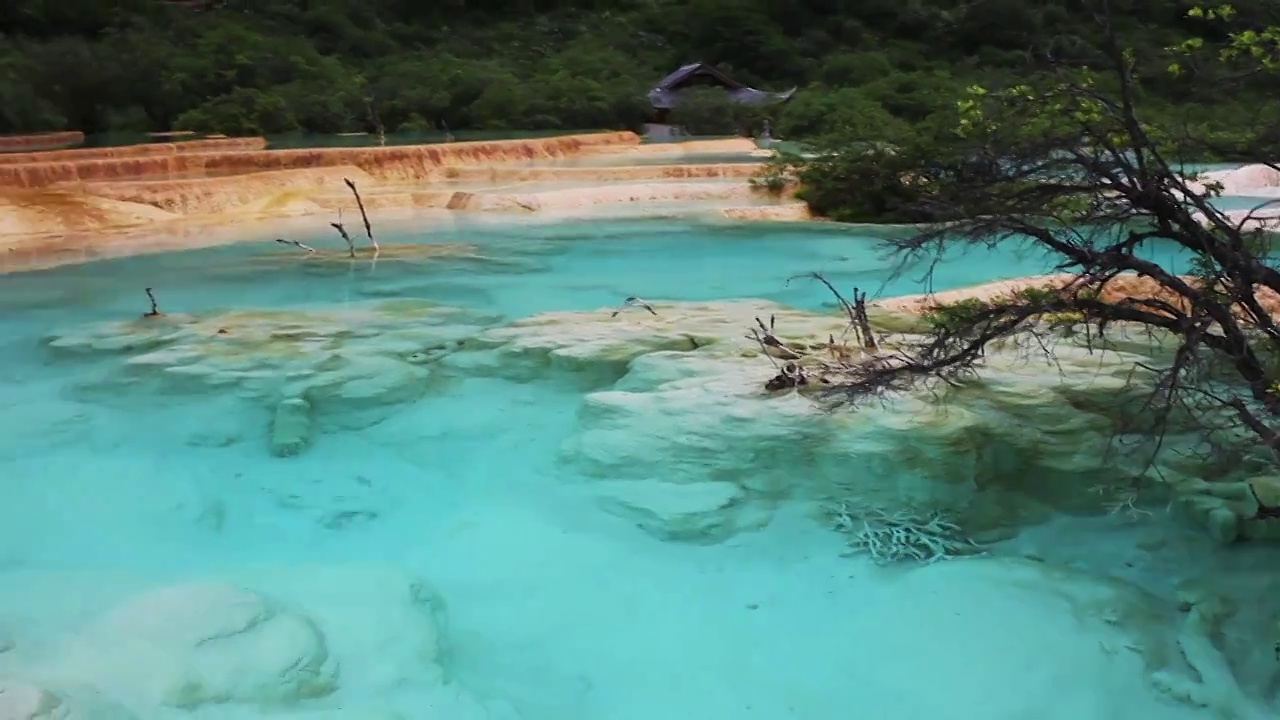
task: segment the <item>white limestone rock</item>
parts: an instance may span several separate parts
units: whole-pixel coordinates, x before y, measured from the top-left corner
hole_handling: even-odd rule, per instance
[[[325,648],[340,664],[342,686],[353,689],[353,694],[366,697],[380,697],[396,692],[398,688],[417,686],[438,686],[448,678],[444,665],[448,651],[446,638],[447,616],[445,601],[430,583],[392,567],[339,565],[302,567],[255,580],[254,587],[271,588],[273,596],[287,597],[297,606],[305,608],[308,618],[323,634]]]
[[[200,316],[173,315],[143,320],[103,323],[57,331],[45,339],[53,352],[123,355],[122,367],[94,379],[95,389],[108,390],[144,383],[154,383],[158,391],[202,394],[234,388],[239,395],[275,402],[281,397],[300,397],[339,413],[345,409],[415,400],[427,389],[428,365],[456,349],[463,340],[477,334],[498,318],[492,315],[421,300],[401,299],[302,309],[237,311]]]
[[[501,704],[478,698],[451,676],[448,636],[448,613],[445,600],[431,583],[393,566],[356,564],[295,567],[268,571],[252,578],[251,584],[306,609],[307,615],[322,630],[329,652],[341,666],[341,687],[337,692],[281,717],[389,720],[393,718],[456,720],[518,720],[519,715]]]
[[[312,619],[285,608],[253,591],[222,583],[197,583],[160,588],[141,594],[105,614],[86,628],[73,644],[58,667],[85,683],[109,689],[135,707],[161,707],[194,708],[213,703],[287,703],[328,695],[337,688],[337,666],[331,660],[325,639]]]
[[[464,344],[467,350],[496,350],[503,360],[497,365],[515,370],[518,366],[581,372],[604,366],[622,367],[645,354],[667,351],[689,352],[711,347],[718,353],[759,352],[756,342],[746,337],[759,316],[766,324],[773,316],[778,336],[800,345],[827,340],[828,334],[841,334],[848,322],[839,316],[802,312],[768,301],[754,299],[716,302],[654,303],[656,316],[642,310],[629,309],[612,317],[613,307],[584,312],[553,312],[541,314],[486,331]]]
[[[93,691],[83,690],[77,693],[58,692],[25,680],[9,677],[0,677],[0,720],[135,720],[135,716],[119,706],[104,700]]]
[[[851,412],[829,413],[799,392],[764,392],[764,383],[778,371],[752,343],[725,336],[696,350],[646,352],[630,360],[621,379],[586,397],[579,412],[579,430],[561,445],[562,456],[590,476],[612,480],[661,478],[669,482],[728,481],[764,498],[801,497],[824,501],[853,499],[875,505],[942,503],[952,509],[982,506],[1042,520],[1048,507],[1071,512],[1104,511],[1100,497],[1086,490],[1100,482],[1102,450],[1113,426],[1106,416],[1066,403],[1062,392],[1112,394],[1129,381],[1135,357],[1111,352],[1103,359],[1068,345],[1060,347],[1058,364],[1039,364],[992,349],[983,382],[941,398],[925,393],[897,397],[885,404],[872,401]],[[787,343],[813,351],[813,327],[832,318],[792,312],[778,316],[776,328],[805,328]],[[587,318],[580,328],[551,330],[558,342],[593,337],[603,323]],[[1018,521],[983,511],[980,531]],[[1017,496],[1017,502],[980,502],[992,488]],[[1067,384],[1074,372],[1087,389]],[[684,313],[684,304],[658,312]],[[771,309],[747,305],[751,315]],[[634,322],[653,324],[652,316]],[[553,341],[538,337],[533,345]]]
[[[1280,480],[1267,475],[1237,482],[1208,482],[1195,478],[1180,478],[1174,485],[1176,504],[1190,521],[1203,527],[1213,539],[1222,544],[1230,544],[1242,539],[1257,541],[1280,541],[1280,521],[1270,518],[1259,518],[1259,499],[1271,506],[1280,503]]]
[[[748,505],[746,494],[740,486],[727,482],[672,483],[654,480],[608,481],[596,484],[593,488],[603,506],[610,512],[632,521],[640,528],[659,539],[700,543],[720,542],[742,531],[763,527],[770,519],[769,512]]]
[[[288,718],[436,718],[452,720],[517,720],[499,702],[474,694],[451,674],[446,603],[430,583],[394,565],[355,563],[240,567],[230,576],[140,591],[131,579],[116,586],[97,577],[50,577],[42,572],[30,582],[50,601],[37,607],[20,598],[7,598],[17,606],[2,608],[15,617],[36,617],[18,650],[0,656],[0,678],[14,677],[54,695],[71,708],[107,707],[93,699],[108,699],[145,720],[191,717],[226,720],[265,716]],[[53,717],[59,720],[118,720],[105,713]],[[123,598],[103,613],[100,596]]]
[[[761,389],[773,368],[761,358],[716,355],[701,351],[694,353],[665,352],[646,355],[631,362],[628,373],[610,389],[588,394],[579,412],[580,430],[561,446],[566,461],[597,477],[616,479],[664,478],[670,481],[726,479],[767,495],[786,483],[787,466],[811,464],[811,449],[827,431],[815,404],[797,395],[770,396]]]
[[[1266,703],[1249,695],[1241,686],[1238,678],[1226,656],[1215,642],[1224,621],[1236,612],[1225,598],[1212,593],[1183,590],[1181,599],[1187,612],[1177,634],[1177,647],[1192,672],[1182,673],[1166,667],[1151,673],[1150,680],[1156,689],[1174,699],[1209,709],[1217,717],[1245,720],[1259,720],[1276,717],[1275,707],[1265,707]]]
[[[41,687],[12,679],[0,679],[0,720],[59,720],[66,718],[69,710],[65,705],[61,697]]]
[[[1280,519],[1274,518],[1259,519],[1255,518],[1241,521],[1241,536],[1247,540],[1261,542],[1280,543]]]

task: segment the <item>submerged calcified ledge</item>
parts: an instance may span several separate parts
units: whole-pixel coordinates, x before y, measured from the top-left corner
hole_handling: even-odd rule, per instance
[[[985,380],[941,398],[922,393],[853,414],[828,414],[802,393],[764,391],[774,362],[745,331],[765,317],[788,347],[801,351],[800,363],[817,363],[833,351],[847,321],[837,314],[804,312],[766,301],[653,302],[654,310],[550,312],[511,322],[431,303],[404,300],[287,311],[241,311],[198,317],[164,315],[58,331],[48,338],[52,352],[118,356],[124,367],[102,376],[113,388],[156,382],[156,392],[236,393],[274,404],[269,449],[281,458],[305,452],[321,415],[349,423],[353,413],[385,418],[387,408],[432,391],[431,378],[494,376],[526,381],[567,374],[589,385],[573,432],[560,449],[561,460],[584,478],[582,491],[601,508],[660,540],[714,544],[768,525],[784,501],[839,508],[840,514],[857,518],[869,508],[902,523],[899,534],[871,541],[859,534],[878,532],[867,519],[844,528],[857,547],[876,554],[926,528],[910,519],[926,511],[947,519],[977,552],[1062,514],[1102,519],[1144,503],[1119,486],[1125,468],[1099,464],[1112,426],[1105,401],[1125,398],[1138,355],[1111,351],[1104,358],[1064,341],[1054,365],[1036,366],[998,348],[988,354]],[[272,604],[259,586],[177,586],[138,596],[89,626],[55,667],[77,671],[49,687],[31,683],[24,693],[55,692],[68,681],[119,683],[135,708],[178,703],[197,706],[217,696],[245,702],[293,702],[336,694],[348,677],[334,672],[323,645],[336,626],[304,620],[314,601],[302,595],[291,605]],[[1241,688],[1212,636],[1231,615],[1221,596],[1196,590],[1158,600],[1121,583],[1089,581],[1076,599],[1092,614],[1127,620],[1111,640],[1130,643],[1156,689],[1172,697],[1249,717],[1256,704]],[[218,635],[230,659],[257,646],[256,633],[292,628],[296,644],[235,661],[246,664],[230,684],[205,655],[206,622],[222,626],[225,607],[255,608],[261,623],[237,625]],[[1173,500],[1194,516],[1248,515],[1231,483],[1173,481],[1151,492],[1160,504]],[[1064,576],[1036,563],[980,560],[954,576],[958,583],[971,572],[1014,573],[1035,588],[1067,588]],[[167,670],[148,685],[87,661],[107,648]],[[120,618],[158,618],[156,634],[139,645],[120,636]],[[1187,613],[1176,639],[1161,630],[1179,600]],[[1090,377],[1087,387],[1063,382],[1063,369]],[[876,321],[886,344],[904,342]],[[1186,477],[1179,467],[1165,467],[1161,477]],[[298,670],[278,677],[273,669],[287,665]],[[1276,492],[1280,485],[1270,480],[1256,486]]]
[[[43,623],[25,624],[12,646],[0,655],[0,718],[130,720],[193,713],[221,717],[278,712],[289,717],[399,717],[406,705],[428,706],[452,719],[517,718],[508,708],[472,694],[451,675],[446,602],[428,581],[391,566],[353,564],[332,566],[264,568],[170,584],[127,582],[85,593],[70,576],[30,574],[23,590],[37,597],[42,593],[83,595],[76,609],[86,617],[63,628]],[[22,605],[13,593],[0,606],[9,615]],[[45,609],[40,614],[66,622],[59,609]]]
[[[835,499],[852,488],[836,478],[825,484],[818,479],[852,456],[873,477],[896,478],[903,464],[913,468],[921,486],[857,484],[858,497],[911,503],[943,493],[975,533],[991,533],[1036,522],[1046,511],[1105,512],[1118,499],[1086,488],[1116,486],[1133,474],[1158,477],[1154,499],[1180,501],[1193,519],[1221,541],[1280,536],[1278,523],[1260,521],[1250,488],[1265,496],[1280,492],[1280,480],[1237,477],[1206,484],[1194,459],[1173,458],[1155,471],[1114,460],[1110,475],[1099,465],[1121,408],[1148,390],[1137,367],[1152,360],[1139,347],[1098,353],[1065,337],[1055,350],[1055,362],[1036,365],[1012,349],[993,348],[984,361],[984,378],[961,392],[908,394],[887,406],[865,409],[854,417],[827,416],[810,400],[823,389],[818,379],[863,352],[844,340],[848,324],[842,316],[804,312],[761,300],[657,304],[655,313],[551,312],[512,322],[430,302],[400,300],[283,311],[238,311],[201,317],[163,315],[55,331],[47,337],[51,352],[119,356],[122,367],[83,389],[98,392],[144,387],[205,395],[226,387],[273,408],[272,454],[292,455],[307,447],[314,420],[350,425],[384,417],[394,406],[423,396],[438,379],[489,375],[524,382],[566,373],[591,388],[582,412],[591,427],[566,447],[568,463],[615,481],[649,482],[657,464],[668,482],[682,482],[689,469],[711,464],[748,481],[741,487],[706,485],[685,502],[715,506],[684,512],[699,516],[784,496]],[[806,369],[815,380],[791,396],[765,389],[781,361],[749,332],[766,317],[789,354],[780,358]],[[886,350],[912,341],[909,315],[920,310],[919,300],[878,305],[872,319]],[[484,259],[470,246],[389,246],[386,260]],[[345,267],[346,254],[330,250],[304,261]],[[819,471],[798,487],[790,469],[817,464]],[[1002,488],[1004,501],[991,507],[982,489]],[[710,526],[732,532],[756,521],[716,522]],[[989,297],[990,285],[957,292],[958,296]],[[620,484],[618,491],[633,501],[648,491]],[[704,530],[655,529],[655,533],[684,537]],[[264,263],[299,260],[273,252],[258,259]],[[735,466],[734,442],[753,449]],[[1070,371],[1090,379],[1083,385],[1068,383]],[[904,430],[913,438],[909,450],[896,439]]]

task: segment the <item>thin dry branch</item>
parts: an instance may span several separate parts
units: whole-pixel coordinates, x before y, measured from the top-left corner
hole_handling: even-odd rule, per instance
[[[361,216],[366,234],[376,254],[380,250],[379,246],[373,235],[370,222],[361,197],[357,189],[355,182],[347,178],[343,178],[343,181],[352,192],[357,203]]]
[[[149,300],[150,308],[148,312],[144,313],[143,318],[149,318],[157,317],[162,314],[158,309],[158,304],[152,288],[148,287],[144,289],[145,293]]]
[[[355,259],[356,255],[354,244],[345,228],[342,218],[342,212],[339,208],[339,217],[338,221],[329,223],[340,235],[345,242],[348,248],[350,257]]]
[[[368,119],[375,129],[378,140],[379,147],[385,146],[387,141],[386,138],[385,128],[376,110],[374,103],[374,99],[371,95],[365,98]]]
[[[851,302],[843,296],[826,277],[816,271],[787,278],[786,285],[795,279],[804,278],[813,279],[822,283],[832,294],[849,319],[849,324],[846,328],[845,335],[852,329],[864,348],[873,351],[878,350],[878,344],[871,328],[866,308],[866,294],[855,287],[853,291],[854,301]]]
[[[289,240],[282,238],[276,238],[274,242],[284,245],[290,245],[298,248],[308,253],[314,253],[315,249],[308,245],[295,240]]]

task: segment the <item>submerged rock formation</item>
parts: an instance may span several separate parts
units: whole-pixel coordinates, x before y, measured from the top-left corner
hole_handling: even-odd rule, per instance
[[[646,493],[680,482],[704,488],[727,482],[737,486],[754,502],[796,497],[827,504],[848,501],[883,509],[944,510],[971,535],[1001,538],[1056,512],[1094,514],[1138,512],[1142,499],[1126,483],[1143,474],[1142,459],[1108,451],[1117,426],[1116,412],[1143,392],[1142,375],[1133,368],[1148,357],[1114,350],[1096,354],[1065,339],[1056,346],[1053,362],[998,348],[989,350],[982,380],[940,395],[914,394],[866,405],[855,412],[827,413],[809,397],[822,387],[816,381],[800,393],[768,393],[762,388],[781,362],[768,356],[795,357],[801,365],[817,365],[860,352],[839,340],[848,324],[843,317],[802,312],[760,300],[710,303],[654,303],[656,314],[595,312],[547,313],[482,332],[443,362],[461,372],[486,372],[521,380],[556,372],[587,380],[592,389],[579,412],[580,430],[562,447],[565,460],[592,477],[633,483]],[[790,356],[750,336],[757,318],[770,318]],[[1180,493],[1178,488],[1144,481],[1152,500],[1164,502]],[[630,512],[657,528],[657,506]],[[688,539],[697,534],[659,527],[657,534]],[[698,490],[672,492],[674,506]],[[876,313],[875,322],[902,322],[895,315]]]
[[[654,304],[653,311],[551,312],[493,327],[496,318],[420,300],[355,303],[330,309],[231,312],[202,318],[166,315],[57,332],[48,338],[51,350],[124,356],[120,370],[96,381],[96,392],[152,386],[158,391],[208,393],[229,387],[274,411],[269,448],[283,458],[302,451],[325,425],[358,426],[387,417],[396,405],[421,397],[436,382],[453,375],[490,375],[526,382],[555,374],[573,379],[590,390],[579,411],[579,430],[561,447],[565,461],[587,475],[619,483],[600,488],[603,504],[659,537],[700,542],[717,540],[761,524],[760,513],[782,498],[797,498],[830,506],[847,502],[881,511],[943,512],[971,537],[999,539],[1053,513],[1134,515],[1145,501],[1163,505],[1174,499],[1222,542],[1273,536],[1274,519],[1259,519],[1254,491],[1271,495],[1271,485],[1177,480],[1197,471],[1185,459],[1151,474],[1144,453],[1111,452],[1117,431],[1141,442],[1142,427],[1123,415],[1145,392],[1135,364],[1149,357],[1116,350],[1096,354],[1066,338],[1059,341],[1052,362],[998,347],[988,350],[982,379],[940,394],[915,393],[864,406],[857,412],[825,413],[821,402],[821,368],[864,352],[844,339],[848,321],[840,316],[799,311],[763,300]],[[766,392],[767,381],[787,362],[812,370],[814,380],[798,392]],[[872,315],[881,335],[911,318],[881,311]],[[759,327],[774,328],[773,344],[764,343]]]
[[[449,362],[483,366],[486,359],[492,372],[520,377],[542,373],[545,369],[597,371],[602,369],[623,375],[631,362],[647,354],[665,351],[695,351],[715,344],[717,356],[747,354],[753,356],[758,347],[746,338],[757,317],[776,316],[779,327],[792,328],[797,334],[824,338],[830,333],[841,333],[845,325],[841,318],[797,311],[768,301],[744,300],[738,301],[694,303],[663,303],[655,305],[657,315],[636,311],[611,316],[611,309],[583,312],[551,312],[517,320],[505,326],[488,330],[465,343],[465,352]],[[484,359],[465,357],[474,354],[480,354]]]
[[[142,589],[64,636],[31,643],[33,650],[10,660],[0,659],[0,717],[30,720],[129,720],[192,713],[210,717],[248,716],[323,717],[345,710],[339,717],[412,717],[426,706],[446,717],[468,720],[515,717],[488,706],[452,680],[448,671],[447,616],[443,600],[426,582],[391,568],[342,566],[267,568],[233,581],[213,579]],[[80,603],[94,609],[101,599],[86,597]]]
[[[0,718],[7,720],[138,720],[137,716],[125,709],[100,697],[96,692],[86,692],[82,689],[75,692],[57,692],[23,679],[0,677]]]
[[[1243,539],[1280,542],[1280,515],[1273,514],[1280,505],[1280,478],[1273,476],[1261,476],[1233,482],[1209,482],[1196,478],[1182,479],[1175,484],[1178,505],[1194,521],[1204,527],[1215,540],[1227,544]]]
[[[1173,699],[1207,709],[1219,717],[1241,720],[1259,720],[1275,716],[1280,697],[1275,695],[1276,670],[1265,670],[1270,663],[1261,665],[1239,662],[1243,658],[1231,657],[1220,645],[1224,623],[1232,620],[1237,613],[1230,600],[1218,593],[1197,588],[1184,588],[1180,592],[1180,609],[1184,614],[1175,637],[1176,655],[1151,673],[1150,678],[1154,687]],[[1263,644],[1275,637],[1256,638],[1251,632],[1248,636],[1251,641],[1261,640]],[[1246,670],[1243,678],[1237,675],[1233,665]],[[1262,695],[1273,695],[1267,701],[1255,695],[1260,690]],[[1254,687],[1245,687],[1246,682]]]
[[[138,386],[153,386],[157,392],[211,394],[233,389],[241,396],[256,399],[279,409],[272,433],[272,451],[285,456],[304,448],[313,419],[360,424],[380,419],[392,406],[418,398],[430,388],[431,362],[466,338],[478,334],[497,317],[420,300],[385,300],[349,304],[332,308],[225,312],[205,316],[167,315],[104,323],[55,332],[46,339],[49,349],[56,353],[120,356],[120,367],[83,388],[110,393]]]
[[[687,541],[697,543],[719,542],[740,532],[764,527],[771,517],[766,508],[750,503],[744,491],[739,485],[723,481],[680,483],[651,480],[618,480],[602,482],[595,488],[602,505],[610,512],[632,521],[640,528],[661,540]]]
[[[174,707],[192,709],[211,703],[292,703],[329,694],[337,689],[338,669],[330,657],[324,636],[313,621],[254,592],[228,584],[202,583],[161,588],[135,597],[95,621],[78,636],[64,662],[84,675],[84,680],[101,683],[141,707]]]

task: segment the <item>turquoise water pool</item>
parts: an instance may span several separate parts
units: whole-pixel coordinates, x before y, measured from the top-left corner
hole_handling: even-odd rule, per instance
[[[767,526],[710,545],[662,541],[600,508],[581,490],[602,479],[563,459],[566,442],[582,430],[584,392],[605,389],[617,378],[472,376],[462,364],[422,378],[413,398],[390,407],[329,412],[303,452],[286,458],[267,452],[273,409],[244,384],[199,389],[146,380],[111,353],[58,353],[44,338],[95,323],[134,318],[148,308],[142,288],[153,287],[162,312],[204,316],[249,309],[333,311],[393,299],[422,299],[464,309],[469,322],[490,327],[543,312],[611,308],[631,294],[656,302],[762,298],[809,310],[831,310],[832,300],[817,283],[786,282],[789,276],[818,270],[842,288],[860,286],[880,296],[921,292],[915,272],[893,280],[873,240],[839,227],[640,220],[382,230],[383,245],[462,243],[473,246],[448,257],[387,256],[374,263],[315,262],[266,242],[114,260],[6,276],[0,282],[0,385],[0,671],[81,699],[130,705],[140,717],[509,718],[584,720],[867,717],[1001,720],[1032,711],[976,682],[1039,652],[1031,640],[982,654],[972,630],[954,629],[874,587],[874,568],[842,555],[843,542],[801,507],[778,506]],[[200,671],[237,690],[225,696],[175,680],[185,701],[164,695],[167,656],[145,643],[116,647],[122,622],[158,623],[175,611],[191,624],[251,601],[204,591],[153,598],[103,622],[103,613],[156,587],[216,581],[249,586],[307,609],[341,668],[299,704],[282,703],[283,692],[244,681],[309,624],[255,640],[241,665],[205,658]],[[1045,257],[1006,248],[952,257],[932,277],[935,290],[1045,271]],[[1184,708],[1157,704],[1159,715],[1116,704],[1088,717],[1197,717]],[[872,653],[872,630],[901,628],[900,638]],[[950,666],[943,650],[968,654],[970,670]],[[716,467],[694,467],[689,477],[714,477]],[[331,247],[327,234],[301,240]],[[434,630],[410,629],[425,615]],[[1067,719],[1042,708],[1034,717]],[[75,717],[118,717],[103,710]]]

